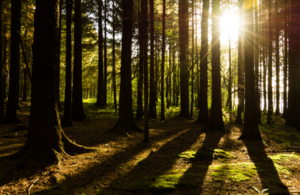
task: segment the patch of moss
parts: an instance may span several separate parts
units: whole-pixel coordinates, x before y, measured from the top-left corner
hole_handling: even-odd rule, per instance
[[[291,154],[280,154],[272,156],[269,156],[269,157],[273,162],[278,163],[282,162],[283,161],[299,160],[300,160],[300,155],[298,155],[293,153]]]
[[[189,159],[206,159],[210,157],[218,161],[225,162],[229,161],[230,159],[235,158],[235,156],[230,154],[230,152],[225,151],[221,149],[213,149],[215,150],[208,149],[204,149],[206,150],[196,151],[186,151],[179,154],[179,157]]]

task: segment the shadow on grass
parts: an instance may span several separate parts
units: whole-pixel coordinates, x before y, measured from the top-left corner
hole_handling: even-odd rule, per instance
[[[196,153],[194,157],[195,158],[190,158],[190,162],[191,164],[190,168],[188,168],[180,180],[179,183],[189,184],[186,182],[192,182],[190,176],[193,175],[197,175],[198,177],[198,181],[192,185],[191,184],[192,190],[198,191],[197,192],[197,194],[202,193],[204,188],[208,188],[212,187],[210,183],[208,181],[208,186],[204,186],[204,181],[209,169],[209,165],[211,165],[213,161],[214,153],[214,149],[220,148],[219,147],[219,143],[221,139],[224,135],[224,133],[219,131],[207,131],[206,129],[205,134],[205,139],[202,146],[201,147]]]
[[[188,130],[171,140],[170,140],[157,150],[153,152],[153,151],[143,159],[132,169],[128,168],[129,169],[123,171],[119,178],[113,181],[108,188],[102,190],[100,194],[104,194],[112,190],[121,190],[138,193],[148,193],[148,192],[156,194],[166,193],[174,191],[176,187],[181,188],[189,188],[183,183],[178,183],[182,174],[185,169],[181,166],[182,162],[180,156],[180,154],[186,151],[190,150],[191,146],[196,143],[199,138],[203,132],[199,131],[199,126],[195,126],[190,130]],[[190,174],[191,179],[197,179],[198,175]]]
[[[261,184],[264,190],[265,189],[269,189],[268,192],[274,194],[282,195],[286,195],[290,194],[287,187],[282,182],[279,176],[279,171],[284,171],[284,167],[280,165],[275,163],[269,158],[265,152],[265,148],[262,142],[260,141],[247,141],[243,140],[243,142],[248,150],[248,154],[251,160],[254,164],[257,170],[258,175],[261,180]]]

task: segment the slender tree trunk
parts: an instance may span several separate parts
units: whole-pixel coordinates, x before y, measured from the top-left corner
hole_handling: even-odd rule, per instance
[[[220,1],[218,0],[213,0],[212,5],[212,97],[211,116],[208,123],[208,130],[213,130],[226,131],[225,128],[223,121],[222,111],[221,98],[221,82],[220,77],[221,79],[220,70]]]
[[[299,85],[299,76],[297,71],[300,70],[297,66],[299,66],[299,60],[300,62],[299,53],[299,48],[300,44],[299,37],[299,20],[300,14],[299,16],[300,11],[299,2],[295,0],[291,0],[291,13],[289,29],[290,36],[289,37],[291,41],[289,43],[289,80],[288,107],[288,115],[286,123],[287,126],[295,127],[299,130],[300,130],[299,125],[299,116],[300,110],[297,109],[300,104],[298,97],[299,98],[299,90],[297,83],[297,81]]]
[[[139,24],[139,51],[140,49],[139,58],[139,67],[138,78],[137,97],[137,108],[135,120],[140,120],[142,119],[144,114],[143,107],[143,86],[144,76],[143,78],[144,70],[144,63],[143,65],[144,59],[144,51],[145,47],[142,45],[144,44],[143,37],[143,32],[142,34],[143,29],[142,16],[142,11],[139,11],[139,15],[138,20]]]
[[[172,70],[173,78],[172,76],[173,80],[173,104],[171,105],[176,106],[176,98],[177,94],[176,89],[176,79],[177,75],[176,72],[175,59],[175,55],[176,55],[174,43],[172,45],[172,54],[173,58],[172,56],[173,63]]]
[[[72,82],[71,84],[72,78],[72,16],[73,0],[66,0],[66,76],[65,93],[64,114],[62,121],[62,125],[65,126],[69,127],[73,127],[72,114]]]
[[[253,0],[255,1],[255,32],[254,37],[255,41],[254,46],[255,70],[255,97],[256,105],[257,117],[257,121],[260,125],[261,121],[261,117],[260,104],[260,99],[259,82],[259,66],[258,49],[258,39],[259,41],[258,34],[258,9],[257,0]]]
[[[145,112],[144,117],[144,139],[143,141],[147,143],[149,142],[149,124],[148,99],[148,13],[147,9],[148,7],[148,1],[146,0],[142,0],[141,6],[142,14],[142,31],[143,51],[143,56],[144,76],[144,108]]]
[[[6,100],[7,96],[8,77],[8,38],[6,34],[9,32],[7,32],[8,30],[7,25],[4,25],[4,31],[3,29],[4,33],[3,31],[4,36],[3,43],[4,47],[2,48],[4,49],[3,52],[3,99]]]
[[[165,122],[165,113],[164,96],[164,78],[165,60],[165,13],[166,9],[165,2],[167,0],[163,0],[163,7],[162,30],[162,57],[161,74],[161,121],[164,122]]]
[[[279,13],[278,6],[278,1],[276,1],[275,4],[275,23],[276,27],[275,28],[276,32],[275,37],[276,35],[276,115],[279,115],[280,113],[279,108],[280,104],[279,100],[280,98],[280,94],[279,87],[280,89],[279,83],[280,79],[279,74],[280,76],[279,62],[280,64],[279,57],[279,25],[279,19],[278,17]]]
[[[63,0],[60,0],[59,11],[59,40],[58,44],[59,52],[57,58],[57,63],[59,64],[58,69],[59,74],[58,75],[57,84],[58,90],[57,94],[58,104],[58,108],[61,109],[62,107],[61,108],[60,97],[60,59],[61,51],[60,53],[61,43],[61,23],[62,19],[61,21],[62,6]]]
[[[81,41],[82,37],[81,20],[81,1],[79,0],[75,0],[75,5],[74,26],[74,60],[73,81],[73,91],[72,110],[72,114],[73,120],[77,121],[81,121],[84,117],[83,113],[82,96],[82,46]]]
[[[188,30],[188,1],[186,0],[179,0],[179,34],[180,56],[180,86],[181,108],[179,116],[185,118],[190,119],[189,112],[189,86],[188,82],[189,78],[188,63],[187,58]]]
[[[243,97],[243,84],[242,79],[243,81],[242,72],[242,66],[243,62],[242,57],[242,30],[239,31],[238,44],[238,105],[237,114],[235,122],[235,124],[242,124],[242,116],[241,116],[243,108],[242,109],[243,103],[242,105]],[[239,3],[239,15],[241,19],[243,14],[243,12],[242,14],[243,6],[243,0],[240,0]]]
[[[245,0],[245,37],[245,76],[246,92],[245,96],[246,102],[245,115],[245,119],[244,126],[242,134],[239,139],[246,140],[262,140],[261,135],[258,127],[257,118],[256,104],[255,93],[255,86],[254,69],[253,64],[254,66],[253,46],[254,38],[253,34],[254,30],[253,19],[253,0]]]
[[[207,94],[208,86],[207,68],[208,64],[208,28],[209,8],[209,0],[203,0],[202,22],[201,25],[201,41],[200,62],[200,90],[199,103],[198,101],[199,107],[199,114],[198,118],[196,122],[202,124],[207,124],[209,119],[208,108]]]
[[[103,94],[103,85],[104,87],[103,80],[104,82],[103,73],[103,38],[102,19],[102,0],[98,0],[98,29],[99,27],[98,36],[98,87],[97,100],[96,105],[99,106],[103,107],[104,106],[103,99],[104,101]]]
[[[287,118],[287,75],[288,57],[288,26],[289,16],[288,12],[289,12],[288,0],[286,0],[285,3],[285,15],[284,32],[284,82],[284,90],[283,97],[284,95],[283,110],[283,118]]]
[[[132,94],[131,71],[131,63],[132,41],[133,19],[133,0],[127,0],[126,3],[123,3],[122,31],[122,35],[121,64],[121,81],[120,86],[119,113],[119,117],[118,121],[111,131],[117,133],[121,134],[125,134],[129,133],[133,131],[143,131],[135,124],[134,120],[132,106]]]
[[[156,111],[155,106],[156,108],[155,97],[155,89],[154,70],[154,0],[150,0],[150,93],[149,112],[149,117],[152,118],[156,118]]]
[[[190,116],[193,117],[193,113],[194,101],[194,0],[192,0],[192,59],[191,76],[191,107]]]
[[[114,102],[115,114],[117,114],[117,100],[116,89],[117,91],[116,86],[116,78],[115,67],[116,69],[115,64],[115,33],[116,29],[115,22],[115,0],[113,0],[113,17],[112,15],[113,19],[113,22],[112,27],[113,27],[112,31],[113,35],[112,56],[113,54],[112,58],[113,60],[112,64],[113,62],[112,72],[113,86]]]
[[[268,124],[272,123],[273,106],[273,102],[272,81],[272,34],[271,17],[271,0],[269,0],[269,43],[268,41],[269,47],[269,56],[268,73],[268,113],[267,122]]]
[[[107,72],[107,25],[106,27],[107,23],[106,21],[107,13],[107,0],[105,0],[105,13],[104,22],[105,20],[104,25],[105,23],[104,32],[105,36],[104,37],[104,88],[103,86],[104,99],[103,104],[106,105],[107,105],[107,75],[108,77]]]
[[[20,49],[19,45],[20,41],[20,33],[19,35],[20,30],[21,4],[21,0],[16,0],[11,2],[11,39],[10,62],[10,72],[9,95],[6,112],[3,121],[4,124],[13,123],[18,123],[20,122],[18,118],[17,117],[17,111],[19,103],[19,98],[18,94],[19,86],[19,82],[20,60]]]
[[[1,122],[4,116],[4,94],[3,77],[3,69],[2,52],[2,37],[3,39],[2,32],[2,14],[0,14],[0,120]],[[2,13],[2,8],[3,0],[0,0],[0,13]]]

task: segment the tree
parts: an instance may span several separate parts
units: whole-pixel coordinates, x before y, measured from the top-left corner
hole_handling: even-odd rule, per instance
[[[143,108],[143,82],[144,62],[144,52],[145,46],[144,48],[143,34],[142,12],[143,11],[138,10],[139,14],[138,21],[138,26],[139,32],[138,36],[139,40],[139,64],[138,69],[139,67],[138,78],[137,97],[137,108],[135,120],[141,120],[143,116],[144,113]]]
[[[132,94],[131,71],[131,62],[132,46],[131,41],[132,43],[133,11],[133,0],[129,0],[125,2],[127,3],[123,3],[122,29],[122,40],[121,63],[121,81],[120,88],[119,111],[119,118],[115,126],[109,131],[121,134],[126,134],[131,132],[142,131],[135,123],[134,120],[132,106]]]
[[[62,121],[62,125],[70,127],[75,126],[73,125],[72,116],[72,96],[71,98],[72,92],[72,88],[71,84],[72,76],[72,37],[71,33],[72,31],[72,14],[73,0],[66,0],[66,75],[65,94],[64,111],[64,115]]]
[[[98,87],[97,100],[96,105],[99,106],[103,107],[104,106],[103,99],[103,80],[104,82],[103,73],[103,37],[102,32],[103,34],[102,25],[102,0],[98,0],[98,29],[99,27],[98,36]]]
[[[165,110],[164,103],[165,105],[164,96],[164,74],[165,66],[165,34],[165,11],[166,9],[165,4],[165,0],[163,0],[163,8],[162,25],[162,56],[161,73],[161,119],[159,119],[163,122],[165,121],[165,117],[164,115]]]
[[[268,43],[269,47],[269,56],[268,73],[268,111],[267,122],[268,124],[272,123],[273,105],[273,100],[272,80],[272,38],[271,13],[271,0],[269,0],[269,37],[268,35],[269,41]]]
[[[143,56],[144,76],[144,106],[145,114],[144,121],[144,142],[148,143],[149,141],[149,124],[148,99],[148,56],[147,58],[148,52],[148,24],[147,17],[148,19],[147,13],[148,13],[147,9],[148,5],[147,0],[142,0],[141,6],[142,14],[142,31],[143,51]]]
[[[1,53],[0,58],[0,120],[2,120],[4,115],[4,97],[3,80],[3,70],[2,53],[2,14],[0,14],[0,47],[1,45],[0,50],[0,55]],[[0,3],[0,13],[2,13],[2,8],[3,0],[1,0]]]
[[[207,124],[209,119],[208,109],[207,94],[208,83],[207,78],[207,65],[208,59],[207,61],[208,51],[208,28],[209,8],[209,0],[203,0],[202,22],[201,25],[201,41],[200,62],[200,94],[198,102],[199,106],[199,114],[198,118],[196,122],[202,124]]]
[[[152,118],[156,118],[156,112],[155,93],[155,89],[154,70],[154,0],[150,0],[150,92],[149,111],[149,117]]]
[[[245,98],[246,102],[245,107],[245,114],[244,127],[241,135],[239,139],[246,140],[262,140],[261,135],[258,126],[256,106],[255,92],[254,75],[254,67],[253,44],[253,31],[254,33],[253,26],[254,28],[253,21],[253,0],[245,0],[245,38],[245,88],[246,86]]]
[[[17,117],[17,110],[19,102],[18,91],[19,87],[19,82],[20,60],[20,28],[21,6],[21,0],[16,0],[11,2],[11,40],[10,61],[10,72],[9,91],[9,95],[6,112],[3,121],[3,123],[7,124],[8,123],[18,123],[20,122],[18,118]]]
[[[72,112],[73,120],[77,121],[81,121],[83,119],[84,115],[82,99],[82,45],[81,41],[82,39],[81,18],[81,0],[75,0],[75,5],[74,26],[74,60],[73,81],[73,95],[72,108]]]
[[[275,21],[276,28],[275,26],[276,34],[275,32],[276,42],[276,53],[275,51],[276,57],[276,115],[280,115],[279,108],[280,103],[279,102],[280,96],[279,87],[280,89],[279,83],[280,79],[279,74],[280,74],[279,65],[279,33],[280,35],[279,29],[280,31],[279,27],[280,23],[279,22],[279,14],[278,5],[278,1],[276,1],[275,4]]]
[[[58,91],[57,84],[56,86],[58,71],[57,56],[59,52],[58,48],[59,10],[59,0],[44,1],[42,0],[36,0],[36,4],[35,21],[34,26],[35,28],[33,50],[33,64],[32,87],[32,100],[29,123],[28,137],[25,145],[16,155],[16,157],[21,157],[30,158],[40,162],[52,162],[59,159],[58,154],[64,155],[69,154],[78,154],[89,150],[88,148],[77,145],[69,140],[63,131],[60,124],[57,101],[58,103],[57,95]]]
[[[189,73],[188,68],[187,53],[188,33],[188,0],[179,0],[179,38],[180,58],[180,90],[181,104],[181,108],[179,116],[185,118],[190,119],[189,112],[189,98],[188,83]]]
[[[107,25],[106,27],[107,21],[106,22],[107,12],[107,0],[105,0],[105,4],[104,23],[105,27],[104,25],[104,88],[103,86],[104,99],[103,104],[106,105],[107,105]]]
[[[208,124],[208,130],[214,130],[225,131],[225,127],[223,121],[221,101],[221,82],[220,77],[221,79],[220,70],[220,1],[218,0],[213,0],[212,5],[212,98],[211,115]]]
[[[116,10],[115,1],[117,0],[113,0],[113,6],[112,4],[113,9],[113,13],[112,17],[113,19],[112,28],[112,38],[113,36],[112,45],[112,63],[113,64],[112,71],[113,88],[114,103],[115,113],[116,115],[117,113],[117,105],[116,84],[116,70],[115,72],[116,66],[116,61],[115,63],[116,53],[115,55],[116,51],[115,46],[116,42],[115,41],[116,25],[115,22],[116,24],[115,18],[116,20],[115,8]]]

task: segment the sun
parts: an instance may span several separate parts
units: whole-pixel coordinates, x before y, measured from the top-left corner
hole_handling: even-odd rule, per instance
[[[239,16],[237,12],[233,12],[233,11],[230,12],[226,11],[222,16],[221,14],[220,23],[220,27],[221,43],[224,44],[228,43],[229,39],[229,35],[230,37],[232,42],[236,42],[238,41],[239,25],[240,25]]]

